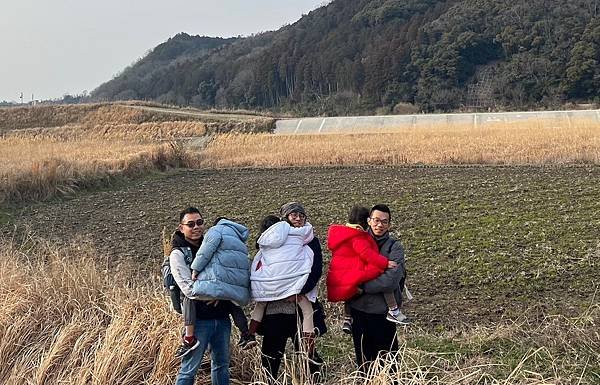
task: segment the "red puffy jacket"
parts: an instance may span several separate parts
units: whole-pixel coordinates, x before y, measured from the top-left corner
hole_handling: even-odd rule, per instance
[[[334,224],[329,227],[327,245],[332,254],[331,260],[326,282],[328,300],[332,302],[345,301],[356,295],[358,285],[378,277],[388,267],[388,258],[379,254],[377,244],[369,233],[359,228]]]

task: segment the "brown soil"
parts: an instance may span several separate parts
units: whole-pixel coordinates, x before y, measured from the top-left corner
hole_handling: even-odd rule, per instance
[[[78,238],[92,242],[111,265],[124,260],[140,260],[141,271],[148,269],[157,275],[162,257],[160,236],[163,226],[176,227],[178,211],[189,205],[198,206],[210,223],[217,216],[225,215],[249,226],[253,245],[259,220],[267,214],[276,213],[281,204],[295,199],[304,203],[323,247],[328,224],[344,222],[348,208],[357,203],[368,206],[383,202],[389,204],[393,211],[393,231],[406,248],[410,290],[416,298],[405,311],[421,325],[494,322],[503,317],[516,318],[529,308],[527,315],[546,313],[576,314],[589,305],[600,282],[597,277],[600,255],[600,168],[596,166],[565,167],[372,167],[209,170],[183,170],[134,181],[123,187],[83,194],[68,200],[41,204],[14,210],[9,222],[2,225],[2,233],[12,237],[14,226],[29,225],[36,235],[62,242]],[[329,314],[339,315],[339,306],[332,306]]]

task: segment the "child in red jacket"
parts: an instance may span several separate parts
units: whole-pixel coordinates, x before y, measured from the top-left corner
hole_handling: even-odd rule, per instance
[[[359,285],[375,278],[382,274],[386,268],[397,268],[396,262],[388,260],[385,256],[379,254],[378,247],[375,241],[367,231],[367,221],[370,211],[364,207],[355,206],[350,210],[349,223],[345,225],[331,224],[328,233],[328,248],[332,253],[332,258],[327,276],[327,294],[329,302],[347,301],[360,292]],[[392,292],[385,292],[384,296],[388,309],[386,319],[392,322],[403,325],[407,325],[407,317],[400,310]],[[352,318],[347,303],[344,307],[344,317],[343,332],[351,333]]]

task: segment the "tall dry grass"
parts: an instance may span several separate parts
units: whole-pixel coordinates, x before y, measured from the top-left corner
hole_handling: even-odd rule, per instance
[[[173,140],[188,137],[200,137],[206,133],[205,123],[192,120],[186,121],[187,117],[171,117],[167,115],[125,106],[96,104],[91,105],[27,107],[0,110],[0,128],[4,127],[4,131],[0,133],[0,204],[46,199],[51,197],[71,194],[78,189],[105,185],[118,177],[133,176],[153,170],[162,170],[172,167],[192,167],[196,165],[192,152]]]
[[[116,178],[126,176],[130,177],[154,170],[164,170],[169,168],[194,166],[196,161],[189,151],[176,142],[162,143],[138,143],[130,141],[111,141],[87,139],[63,141],[55,139],[37,138],[0,138],[0,202],[18,202],[47,199],[51,197],[69,195],[83,188],[106,185]]]
[[[9,108],[0,108],[0,131],[17,130],[31,128],[49,128],[70,125],[78,125],[92,128],[95,126],[152,123],[183,121],[199,121],[199,118],[191,115],[172,114],[164,112],[149,110],[126,105],[105,103],[95,104],[59,105],[15,107]]]
[[[171,381],[176,363],[172,358],[176,319],[166,310],[163,296],[148,286],[131,285],[122,273],[109,274],[98,260],[92,249],[84,243],[61,248],[35,240],[28,240],[26,249],[4,239],[1,246],[0,270],[0,357],[3,363],[0,367],[0,384],[139,384],[145,381],[164,383]]]
[[[272,129],[275,121],[271,118],[233,115],[229,116],[204,114],[193,111],[182,114],[159,108],[142,107],[135,105],[105,104],[85,104],[77,105],[0,108],[0,204],[49,199],[55,196],[68,195],[82,188],[105,185],[120,176],[133,176],[153,170],[163,170],[170,167],[198,167],[196,156],[207,134],[223,132],[242,132],[267,131]],[[185,147],[182,143],[190,140],[194,141]]]
[[[398,165],[407,164],[497,164],[505,165],[524,164],[600,164],[600,124],[581,122],[570,127],[566,124],[555,126],[531,122],[517,125],[490,125],[485,128],[474,128],[470,126],[407,128],[398,129],[393,132],[362,134],[301,135],[235,134],[220,135],[212,140],[202,154],[202,165],[210,167],[269,167],[378,164]]]
[[[3,236],[0,240],[0,360],[0,384],[116,384],[168,384],[174,381],[179,364],[173,357],[179,338],[181,319],[169,310],[166,297],[160,290],[160,282],[147,268],[151,263],[137,265],[128,263],[109,267],[85,240],[75,240],[67,246],[59,246],[36,238],[10,239]],[[436,331],[413,328],[400,332],[401,348],[396,356],[382,357],[367,373],[355,371],[350,345],[338,346],[334,356],[325,356],[326,365],[318,382],[322,383],[383,385],[392,383],[420,385],[481,384],[593,384],[600,376],[599,360],[600,340],[598,325],[599,306],[596,302],[578,318],[550,317],[536,321],[505,322],[494,327],[466,326],[459,329]],[[240,352],[232,343],[232,383],[266,384],[268,379],[260,368],[258,352]],[[305,361],[291,353],[286,355],[282,372],[275,384],[311,384],[314,380],[307,375]],[[343,335],[332,326],[330,333],[321,338],[320,345],[324,346]],[[208,383],[210,373],[201,369],[197,383]]]

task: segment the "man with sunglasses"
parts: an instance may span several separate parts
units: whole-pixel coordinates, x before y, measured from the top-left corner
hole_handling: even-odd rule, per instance
[[[398,343],[396,337],[396,324],[385,319],[389,310],[383,293],[393,291],[396,302],[400,307],[402,300],[401,296],[405,274],[405,261],[403,248],[400,242],[396,240],[390,235],[391,217],[391,212],[388,206],[383,204],[377,204],[370,211],[368,222],[369,226],[369,232],[377,243],[380,254],[395,262],[397,267],[385,270],[380,276],[363,284],[361,288],[362,292],[349,301],[352,318],[352,332],[357,364],[360,370],[369,370],[365,366],[376,360],[379,354],[398,352]]]
[[[229,384],[229,345],[231,330],[231,323],[229,318],[230,306],[230,301],[202,301],[189,299],[192,295],[193,282],[190,266],[203,240],[205,228],[204,221],[198,209],[190,207],[180,212],[180,223],[172,239],[173,250],[169,257],[171,271],[176,282],[183,294],[183,312],[186,328],[183,343],[178,352],[182,362],[176,381],[176,385],[193,385],[195,381],[195,375],[201,363],[203,354],[195,347],[211,345],[211,375],[213,384]],[[190,321],[187,314],[195,314],[195,324]],[[191,252],[183,252],[183,248],[189,248]]]

